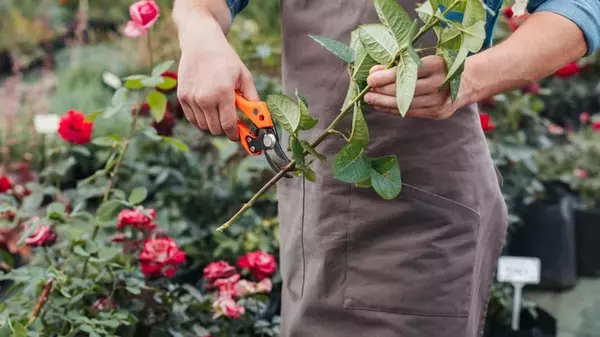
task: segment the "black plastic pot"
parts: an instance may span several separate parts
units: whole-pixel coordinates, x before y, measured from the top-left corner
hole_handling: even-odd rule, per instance
[[[503,325],[499,326],[494,324],[489,324],[484,337],[557,337],[557,319],[551,315],[546,311],[540,308],[536,308],[534,316],[528,309],[521,312],[520,331],[514,331],[508,326]]]
[[[577,268],[575,226],[575,211],[578,204],[576,196],[567,188],[560,184],[547,185],[545,198],[537,201],[528,208],[524,218],[524,225],[517,229],[513,237],[509,251],[512,256],[536,257],[541,260],[541,282],[537,287],[554,290],[566,290],[575,286],[577,282]]]
[[[582,209],[577,210],[575,214],[576,224],[577,256],[577,271],[580,276],[589,277],[600,277],[600,208],[595,208],[586,210]]]

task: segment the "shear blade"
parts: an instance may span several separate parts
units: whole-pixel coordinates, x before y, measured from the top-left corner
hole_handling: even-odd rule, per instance
[[[279,172],[291,162],[284,153],[283,158],[279,155],[275,149],[264,150],[265,157],[267,161],[272,168],[275,172]],[[288,174],[285,174],[284,177],[288,178],[292,178],[292,176]]]

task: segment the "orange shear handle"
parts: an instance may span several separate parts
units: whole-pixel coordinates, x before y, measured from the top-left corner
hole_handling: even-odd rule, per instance
[[[235,103],[238,108],[259,128],[274,128],[272,117],[266,103],[262,101],[257,101],[257,102],[246,100],[239,92],[235,92]]]

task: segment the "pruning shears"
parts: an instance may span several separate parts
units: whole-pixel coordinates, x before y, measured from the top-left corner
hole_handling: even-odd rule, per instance
[[[235,96],[235,104],[251,122],[250,127],[242,121],[238,119],[237,123],[240,142],[244,149],[252,156],[257,156],[263,154],[271,167],[275,172],[279,172],[291,162],[283,150],[280,145],[280,140],[270,112],[266,103],[262,101],[250,101],[245,99],[240,93],[236,91]],[[286,177],[292,177],[287,174]]]

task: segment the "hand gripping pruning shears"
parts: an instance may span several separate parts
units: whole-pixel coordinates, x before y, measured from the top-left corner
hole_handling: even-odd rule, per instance
[[[283,150],[280,145],[280,140],[271,115],[266,103],[262,101],[250,101],[245,99],[240,93],[236,91],[235,96],[235,104],[241,111],[251,122],[250,127],[242,121],[238,119],[237,123],[240,142],[243,147],[250,155],[255,156],[264,154],[267,161],[271,167],[275,172],[279,172],[291,162]],[[287,174],[286,177],[291,177]]]

